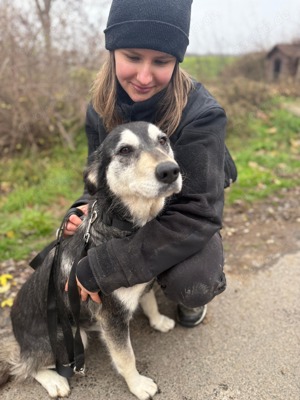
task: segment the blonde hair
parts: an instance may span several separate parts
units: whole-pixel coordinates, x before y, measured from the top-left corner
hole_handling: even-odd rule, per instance
[[[92,94],[92,104],[95,110],[101,117],[105,128],[108,132],[118,125],[125,122],[122,117],[118,112],[116,104],[117,96],[117,80],[115,72],[115,64],[114,53],[110,51],[109,57],[103,65],[96,77],[91,90]],[[180,68],[178,63],[176,63],[172,77],[165,94],[160,103],[159,110],[159,114],[154,122],[157,126],[169,136],[171,136],[179,125],[182,115],[183,110],[187,103],[189,93],[193,85],[190,77],[185,71]]]

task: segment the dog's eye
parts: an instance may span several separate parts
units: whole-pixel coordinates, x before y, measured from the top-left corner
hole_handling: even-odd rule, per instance
[[[118,152],[118,154],[122,155],[126,155],[132,152],[132,148],[129,146],[124,146],[120,148]]]
[[[165,136],[160,138],[159,139],[159,143],[164,146],[167,144],[167,137]]]

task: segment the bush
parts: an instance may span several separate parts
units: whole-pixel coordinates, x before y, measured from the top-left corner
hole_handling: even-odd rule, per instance
[[[266,52],[259,52],[257,53],[253,53],[247,54],[236,59],[234,63],[227,65],[222,71],[222,75],[223,79],[230,79],[233,77],[243,77],[255,81],[259,81],[261,82],[265,80],[265,62]]]
[[[60,142],[73,148],[74,133],[83,125],[89,90],[94,76],[94,71],[98,69],[101,61],[101,50],[98,30],[89,25],[83,13],[68,1],[57,3],[50,0],[46,3],[58,7],[47,11],[36,8],[41,1],[31,2],[23,5],[22,10],[17,8],[14,1],[4,1],[0,4],[0,75],[1,79],[0,96],[0,145],[5,153],[11,153],[26,148],[34,149]],[[70,30],[70,24],[76,22],[76,26],[72,27],[76,34],[67,34]],[[85,27],[86,31],[82,31],[81,25]],[[80,14],[81,22],[76,18]],[[63,10],[57,8],[65,6]],[[79,44],[79,37],[83,43]],[[29,4],[30,8],[26,9]]]

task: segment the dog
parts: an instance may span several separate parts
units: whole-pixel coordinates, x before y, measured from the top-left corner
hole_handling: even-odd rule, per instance
[[[168,137],[155,125],[144,122],[134,122],[120,125],[111,131],[97,151],[93,154],[92,161],[85,171],[86,186],[91,194],[88,213],[74,235],[62,241],[59,269],[57,276],[58,296],[70,314],[70,304],[65,288],[73,262],[78,255],[89,225],[89,247],[97,246],[113,238],[121,238],[132,233],[107,224],[99,217],[106,211],[124,221],[128,221],[137,229],[158,215],[163,209],[167,198],[181,191],[182,183],[182,176],[173,154]],[[17,381],[32,377],[42,385],[51,397],[67,397],[70,393],[69,381],[52,369],[55,361],[50,343],[47,325],[47,296],[50,268],[54,255],[54,248],[49,253],[43,262],[23,285],[18,293],[11,312],[11,317],[14,334],[0,350],[0,382],[9,376]],[[124,378],[130,391],[140,400],[150,399],[159,391],[156,383],[150,378],[140,375],[136,368],[135,358],[130,341],[129,322],[139,303],[153,328],[162,332],[167,332],[175,327],[175,321],[159,313],[154,293],[151,287],[154,281],[127,288],[122,287],[109,295],[101,295],[101,305],[89,300],[81,303],[80,318],[80,333],[83,344],[87,346],[88,339],[87,332],[94,330],[99,332],[107,348],[116,369]],[[57,346],[59,354],[66,354],[61,328],[59,324]],[[97,214],[97,218],[92,222],[92,215]]]

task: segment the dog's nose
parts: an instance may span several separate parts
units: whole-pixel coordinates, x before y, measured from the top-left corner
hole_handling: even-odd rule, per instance
[[[163,162],[156,167],[155,173],[156,177],[160,182],[167,183],[171,183],[175,181],[178,177],[180,169],[177,165],[171,162]]]

